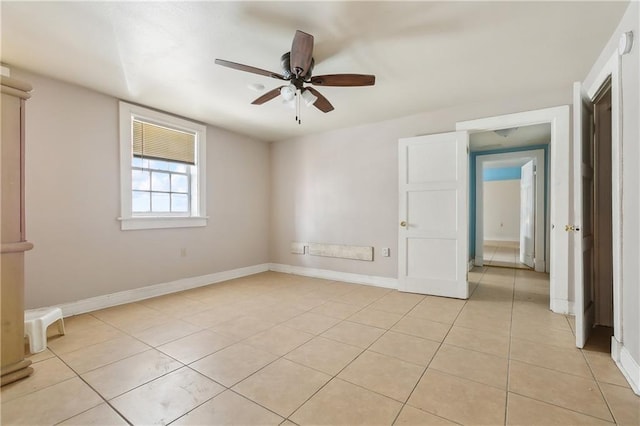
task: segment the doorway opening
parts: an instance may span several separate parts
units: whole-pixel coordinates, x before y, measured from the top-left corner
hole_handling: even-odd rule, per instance
[[[569,216],[570,185],[570,169],[567,165],[570,160],[570,113],[569,106],[561,106],[464,121],[456,123],[456,131],[467,131],[472,135],[476,133],[541,124],[550,124],[551,135],[548,145],[548,184],[547,223],[548,243],[545,248],[545,263],[542,270],[549,273],[549,307],[554,312],[566,314],[571,311],[569,281],[569,242],[568,233],[564,231],[563,226]],[[470,253],[475,246],[475,230],[469,230]],[[475,194],[470,194],[469,205],[474,201]],[[469,215],[474,214],[475,209],[470,208]],[[470,186],[470,192],[476,191],[474,186]],[[475,166],[471,161],[470,170]],[[474,226],[475,221],[471,221],[470,225]],[[469,258],[475,263],[475,258]]]
[[[583,226],[586,232],[592,236],[593,249],[583,265],[584,273],[592,284],[589,295],[593,304],[594,327],[585,344],[585,348],[607,352],[611,352],[611,338],[614,334],[613,271],[613,222],[612,209],[613,205],[612,194],[612,112],[611,79],[607,79],[597,92],[592,102],[593,125],[588,147],[583,145],[583,161],[593,167],[593,184],[583,186]]]
[[[548,224],[548,154],[551,137],[551,125],[547,123],[471,133],[470,138],[470,252],[475,266],[492,266],[534,270],[546,273],[548,265],[549,229]]]

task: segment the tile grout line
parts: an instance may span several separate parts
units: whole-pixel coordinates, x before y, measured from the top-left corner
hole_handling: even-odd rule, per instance
[[[614,414],[613,410],[602,389],[600,382],[596,376],[596,375],[587,356],[586,356],[584,348],[579,348],[579,350],[588,367],[593,379],[602,398],[613,421],[617,424],[616,418]]]
[[[504,424],[507,425],[509,412],[508,408],[509,404],[510,382],[511,358],[511,352],[513,333],[513,312],[515,307],[516,285],[517,275],[514,269],[514,278],[512,288],[512,295],[510,316],[509,331],[508,349],[507,356],[507,369],[505,401],[504,416]]]
[[[456,316],[450,325],[448,330],[440,343],[439,341],[438,347],[429,361],[424,368],[422,373],[409,393],[402,406],[396,415],[392,423],[394,425],[410,399],[418,385],[420,383],[429,367],[437,355],[454,325],[457,320],[461,314],[464,308],[470,299],[466,299],[458,312]],[[441,418],[458,423],[451,419],[445,418],[433,413],[429,413]],[[473,293],[477,288],[479,286],[475,286]],[[484,270],[481,276],[484,275]]]

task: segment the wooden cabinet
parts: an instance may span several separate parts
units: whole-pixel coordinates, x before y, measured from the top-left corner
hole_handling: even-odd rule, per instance
[[[24,358],[24,252],[31,249],[33,245],[26,241],[25,226],[24,175],[24,147],[25,101],[30,97],[31,85],[8,77],[0,77],[1,89],[0,113],[1,117],[0,162],[1,181],[0,228],[1,250],[0,269],[1,283],[0,299],[1,331],[1,386],[10,383],[30,375],[33,371],[30,360]]]

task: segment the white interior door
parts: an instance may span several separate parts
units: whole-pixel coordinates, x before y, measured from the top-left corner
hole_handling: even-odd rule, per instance
[[[520,194],[520,262],[534,269],[535,247],[535,214],[536,204],[535,181],[535,165],[533,159],[521,167]]]
[[[399,277],[399,291],[467,299],[469,291],[467,279],[468,259],[468,133],[464,131],[402,139],[399,143],[399,216],[400,221],[398,251]]]
[[[573,266],[574,276],[576,327],[576,346],[582,348],[586,342],[594,323],[594,291],[593,262],[594,258],[593,241],[593,218],[594,208],[593,199],[594,171],[593,128],[592,110],[590,101],[583,92],[581,82],[574,83],[573,106],[574,115],[573,186],[574,201],[573,210],[573,224],[567,225],[566,230],[574,235],[569,237],[574,246]]]

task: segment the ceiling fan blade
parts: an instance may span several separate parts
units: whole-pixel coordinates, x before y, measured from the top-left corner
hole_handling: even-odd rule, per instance
[[[282,80],[286,80],[285,77],[277,73],[246,65],[224,60],[220,59],[215,59],[215,63],[223,66],[238,70],[270,77]]]
[[[279,87],[274,89],[266,93],[253,101],[252,104],[257,105],[261,105],[270,100],[280,95],[280,89],[285,86],[281,86]]]
[[[299,77],[304,77],[308,72],[311,65],[313,53],[313,46],[314,40],[313,36],[304,32],[297,30],[294,37],[291,49],[290,58],[290,67],[293,74]]]
[[[304,90],[308,90],[314,95],[318,98],[313,105],[321,111],[326,113],[335,109],[330,102],[319,92],[315,89],[311,87],[308,87]]]
[[[375,84],[375,75],[349,74],[331,74],[327,75],[313,76],[310,80],[310,84],[321,86],[339,86],[343,87],[366,86],[371,86]]]

